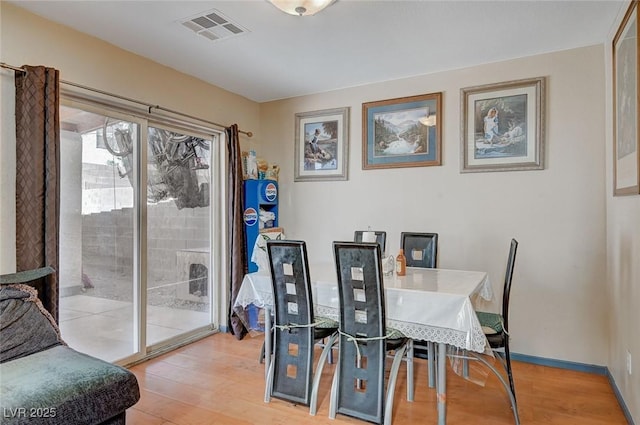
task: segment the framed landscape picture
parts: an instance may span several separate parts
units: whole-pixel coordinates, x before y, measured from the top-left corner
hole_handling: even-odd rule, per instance
[[[614,168],[614,195],[628,195],[640,193],[640,150],[638,146],[638,37],[637,2],[632,1],[617,32],[613,42],[614,130],[614,144],[613,148]]]
[[[426,166],[441,165],[441,147],[442,93],[420,95],[365,103],[363,105],[363,169],[370,169]]]
[[[466,88],[461,90],[461,172],[509,171],[524,170],[539,170],[544,168],[545,90],[545,77],[534,78]]]
[[[295,170],[294,181],[347,180],[348,162],[348,150],[349,108],[345,107],[311,112],[295,113]]]

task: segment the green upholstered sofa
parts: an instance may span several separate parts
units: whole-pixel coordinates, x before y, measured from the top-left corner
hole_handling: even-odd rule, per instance
[[[66,345],[62,339],[55,321],[38,297],[38,292],[29,283],[40,281],[55,272],[51,267],[0,276],[0,423],[8,425],[29,424],[62,424],[66,425],[113,424],[125,424],[126,410],[139,400],[139,388],[135,375],[126,369],[74,350]]]

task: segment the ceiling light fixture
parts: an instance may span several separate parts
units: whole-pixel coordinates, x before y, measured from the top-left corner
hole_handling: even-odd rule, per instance
[[[304,16],[314,15],[327,7],[337,0],[267,0],[279,9],[286,13],[293,15]]]

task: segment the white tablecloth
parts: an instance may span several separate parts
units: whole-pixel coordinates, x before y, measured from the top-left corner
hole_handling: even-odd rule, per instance
[[[460,348],[483,353],[486,347],[486,339],[479,323],[473,307],[473,301],[477,295],[489,301],[493,296],[492,288],[487,273],[483,272],[437,269],[407,268],[407,276],[400,277],[393,275],[384,278],[386,309],[388,326],[394,327],[413,339],[442,343]],[[339,302],[336,273],[334,264],[311,264],[310,269],[315,310],[315,314],[339,319]],[[235,302],[235,306],[246,307],[251,304],[262,308],[274,306],[270,274],[264,272],[246,274]]]

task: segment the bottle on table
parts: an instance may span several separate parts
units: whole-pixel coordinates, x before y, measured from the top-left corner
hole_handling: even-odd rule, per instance
[[[406,272],[406,257],[405,257],[403,249],[401,249],[396,257],[396,268],[395,266],[397,276],[405,276]]]

